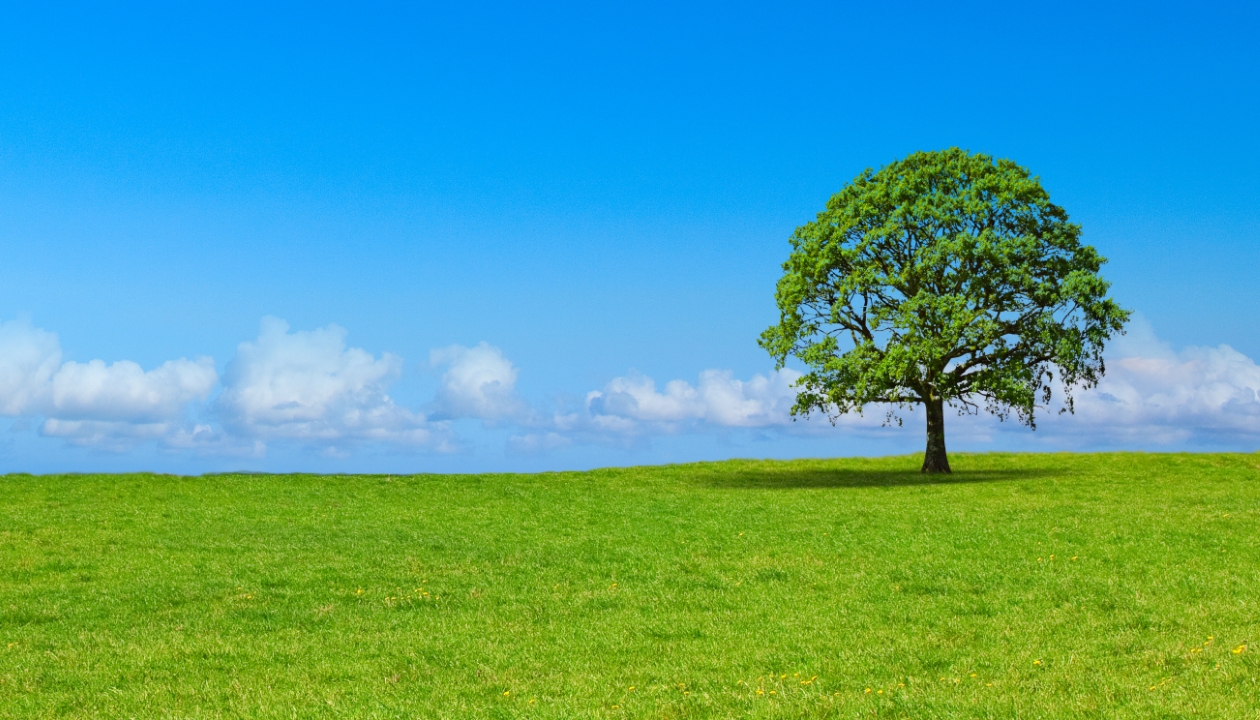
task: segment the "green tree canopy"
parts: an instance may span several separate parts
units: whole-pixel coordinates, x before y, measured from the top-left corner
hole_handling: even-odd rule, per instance
[[[1122,330],[1129,313],[1107,296],[1109,285],[1098,273],[1105,261],[1093,247],[1080,243],[1080,230],[1027,170],[1011,161],[955,149],[916,153],[876,171],[868,169],[832,197],[815,221],[796,229],[776,294],[781,320],[762,334],[759,343],[782,365],[793,355],[809,368],[799,381],[794,416],[822,410],[832,419],[875,402],[901,408],[922,403],[927,413],[927,444],[923,472],[949,472],[944,437],[944,405],[972,414],[982,409],[1035,428],[1035,409],[1049,405],[1055,380],[1063,390],[1063,410],[1072,411],[1072,389],[1093,387],[1104,373],[1103,343]]]

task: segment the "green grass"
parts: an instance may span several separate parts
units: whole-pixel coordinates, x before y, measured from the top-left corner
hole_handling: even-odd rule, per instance
[[[98,475],[0,477],[0,717],[319,717],[580,718],[787,717],[1260,718],[1260,455],[953,455],[954,475],[942,481],[918,475],[916,458],[720,463],[531,475],[430,476]]]

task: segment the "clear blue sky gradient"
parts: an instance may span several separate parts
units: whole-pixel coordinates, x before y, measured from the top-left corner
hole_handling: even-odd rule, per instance
[[[50,6],[10,4],[0,18],[0,321],[21,316],[59,334],[67,359],[135,360],[148,369],[175,357],[213,356],[221,369],[267,314],[306,330],[336,322],[349,330],[348,344],[406,358],[406,372],[391,394],[414,408],[433,395],[430,348],[489,341],[520,367],[519,390],[534,402],[579,395],[633,369],[662,381],[722,367],[744,378],[772,367],[755,338],[776,316],[772,295],[789,234],[853,176],[916,150],[958,146],[1013,159],[1031,169],[1106,257],[1115,298],[1143,314],[1173,347],[1226,344],[1260,358],[1260,12],[1251,4],[1060,4],[578,5],[346,5]],[[487,430],[477,451],[452,457],[318,459],[277,450],[268,463],[319,470],[584,466],[716,456],[828,454],[832,445],[795,438],[763,439],[751,447],[729,438],[663,438],[635,452],[593,446],[548,459],[507,460]],[[74,450],[17,428],[3,457],[7,469],[162,467],[211,470],[242,461],[135,453],[121,457]],[[880,451],[918,451],[922,432],[916,427],[899,440]]]

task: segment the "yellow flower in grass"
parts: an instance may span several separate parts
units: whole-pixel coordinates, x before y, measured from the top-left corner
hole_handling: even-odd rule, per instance
[[[1247,646],[1244,643],[1231,651],[1232,653],[1237,655],[1242,653],[1246,651]]]

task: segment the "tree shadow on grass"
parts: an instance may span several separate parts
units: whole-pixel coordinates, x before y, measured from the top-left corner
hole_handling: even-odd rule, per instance
[[[1060,476],[1063,471],[1046,468],[1028,468],[1015,470],[962,470],[947,474],[924,474],[913,470],[865,469],[739,470],[715,474],[703,480],[712,487],[735,489],[789,489],[794,488],[885,487],[963,484],[1037,479]]]

